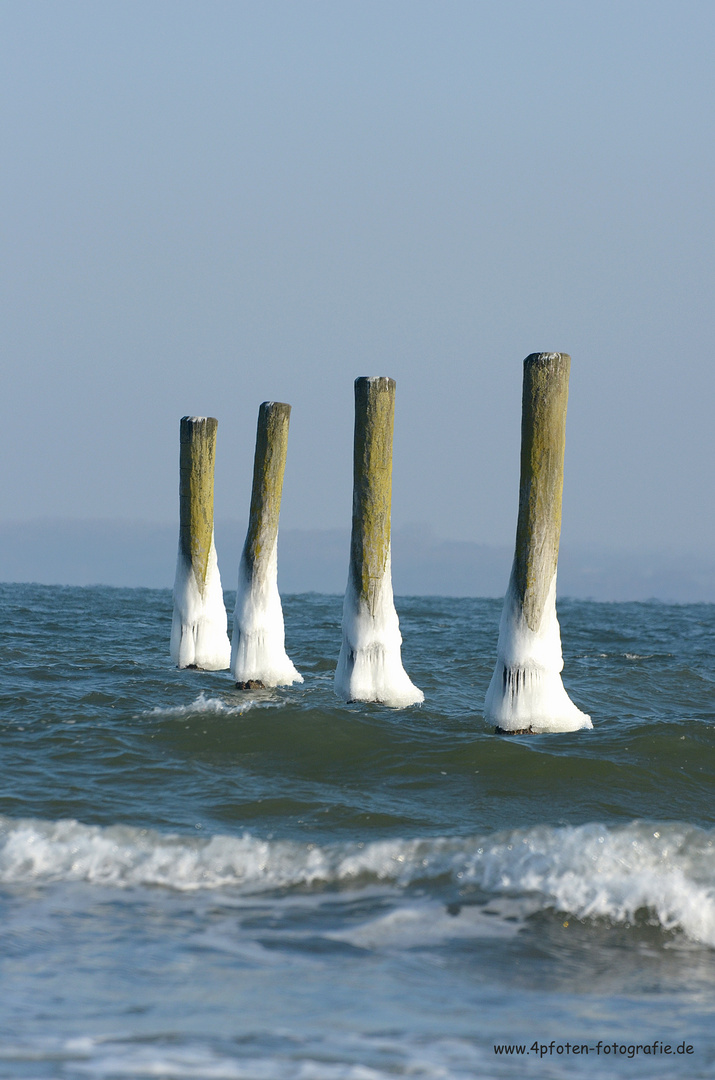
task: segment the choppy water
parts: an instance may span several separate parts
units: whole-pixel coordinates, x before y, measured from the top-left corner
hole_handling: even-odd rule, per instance
[[[176,672],[167,657],[172,598],[168,591],[1,586],[0,750],[0,1078],[185,1077],[263,1080],[380,1080],[386,1078],[711,1076],[715,1070],[715,605],[560,603],[566,684],[577,704],[591,714],[596,729],[567,735],[496,737],[480,715],[494,660],[499,602],[418,597],[399,601],[406,671],[426,693],[425,705],[401,711],[338,702],[331,681],[340,642],[341,599],[314,595],[284,598],[288,652],[306,678],[303,687],[239,693],[226,673]],[[687,1043],[694,1052],[677,1056],[612,1051],[617,1046]],[[494,1044],[550,1045],[523,1058],[494,1053]],[[566,1041],[595,1048],[582,1056],[565,1052]]]

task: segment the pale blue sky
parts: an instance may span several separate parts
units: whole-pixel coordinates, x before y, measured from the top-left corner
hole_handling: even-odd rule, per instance
[[[572,353],[563,542],[712,551],[715,546],[713,461],[714,325],[713,103],[715,8],[712,3],[367,0],[62,2],[0,2],[0,89],[2,96],[2,481],[1,520],[110,517],[171,522],[178,514],[178,418],[187,413],[219,417],[216,516],[243,518],[247,512],[258,404],[271,397],[294,405],[282,518],[283,528],[348,527],[351,495],[352,381],[356,375],[390,374],[398,381],[393,508],[394,524],[425,523],[443,537],[511,545],[516,520],[521,362],[533,350],[560,350]]]

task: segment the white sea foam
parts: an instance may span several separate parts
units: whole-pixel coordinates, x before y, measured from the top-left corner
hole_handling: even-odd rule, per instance
[[[144,716],[159,716],[180,719],[195,715],[210,715],[227,717],[240,715],[256,707],[258,703],[254,700],[248,700],[235,704],[230,704],[219,698],[207,697],[202,693],[191,704],[176,706],[156,707],[143,713]],[[272,702],[260,702],[262,706],[276,704]]]
[[[270,553],[257,572],[250,574],[245,557],[241,559],[233,621],[233,631],[230,667],[236,682],[256,680],[269,687],[303,682],[303,678],[286,654],[283,612],[277,582],[277,538]]]
[[[227,619],[214,541],[212,534],[204,592],[200,590],[192,565],[184,556],[180,547],[178,555],[173,596],[174,600],[170,648],[171,660],[180,668],[193,666],[205,670],[223,670],[229,667],[230,647],[227,631]]]
[[[496,665],[486,697],[484,711],[486,719],[505,731],[516,731],[529,728],[535,732],[564,732],[593,727],[591,719],[574,705],[563,686],[561,675],[563,664],[560,629],[556,613],[556,573],[552,580],[545,604],[540,627],[534,632],[527,623],[518,600],[513,568],[501,616]]]
[[[160,886],[183,892],[223,888],[254,897],[270,889],[296,887],[364,889],[379,885],[391,888],[450,881],[457,887],[472,885],[493,896],[529,903],[523,910],[553,909],[584,919],[605,918],[616,923],[630,922],[641,912],[667,930],[679,930],[695,941],[715,948],[715,831],[677,824],[656,825],[642,822],[610,828],[598,824],[557,828],[543,826],[484,837],[387,840],[363,844],[353,842],[325,846],[252,837],[163,835],[154,831],[124,826],[98,827],[67,820],[54,822],[0,818],[0,884],[33,885],[72,881],[119,887]],[[419,905],[415,914],[389,916],[355,931],[367,941],[410,939],[428,909]],[[484,930],[482,915],[469,913],[463,920],[447,920],[435,933],[477,937]]]
[[[344,701],[359,701],[376,702],[399,708],[422,702],[424,693],[412,683],[404,669],[401,658],[402,639],[395,607],[391,579],[391,559],[389,549],[382,580],[377,583],[372,612],[368,610],[357,595],[351,571],[344,599],[342,626],[342,644],[335,675],[335,691]]]

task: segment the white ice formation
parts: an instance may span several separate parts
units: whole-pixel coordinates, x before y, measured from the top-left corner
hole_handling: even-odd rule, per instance
[[[230,666],[236,683],[261,682],[265,688],[303,682],[303,678],[286,653],[283,612],[277,582],[277,537],[270,552],[262,563],[260,574],[255,566],[252,574],[245,552],[241,560],[233,622],[231,661]]]
[[[191,561],[186,558],[180,547],[178,555],[174,589],[174,608],[172,622],[170,649],[172,661],[180,668],[193,667],[204,670],[224,670],[229,667],[230,647],[227,631],[227,618],[214,542],[212,534],[204,590],[200,589]]]
[[[518,598],[513,570],[501,617],[495,670],[485,700],[485,717],[503,731],[564,732],[593,727],[590,717],[577,708],[570,699],[562,683],[563,660],[559,625],[556,613],[556,574],[552,579],[544,605],[540,624],[535,632],[529,627]]]
[[[344,599],[342,625],[342,644],[335,675],[335,693],[345,701],[377,702],[394,707],[405,707],[424,701],[424,693],[414,685],[403,668],[401,657],[402,638],[393,598],[390,551],[388,547],[384,574],[371,595],[371,604],[366,603],[361,599],[355,586],[351,569]]]

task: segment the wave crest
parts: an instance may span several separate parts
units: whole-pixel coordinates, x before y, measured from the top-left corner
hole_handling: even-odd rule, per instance
[[[55,822],[0,818],[0,884],[17,885],[75,881],[120,887],[155,886],[181,891],[227,888],[249,895],[282,888],[362,887],[379,883],[396,888],[450,882],[457,886],[474,886],[491,895],[530,898],[530,910],[553,909],[584,919],[602,917],[626,923],[646,908],[664,929],[682,931],[692,940],[715,947],[715,831],[679,824],[657,825],[641,822],[610,828],[596,824],[559,828],[541,826],[485,836],[400,839],[323,846],[284,840],[265,840],[246,833],[240,837],[170,835],[128,826],[92,827],[69,819]]]

